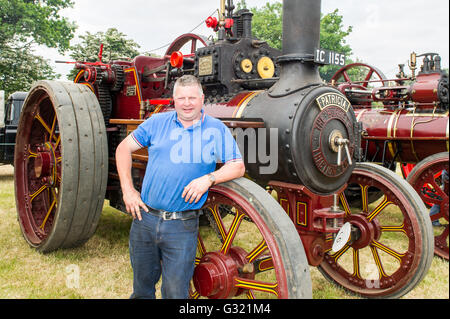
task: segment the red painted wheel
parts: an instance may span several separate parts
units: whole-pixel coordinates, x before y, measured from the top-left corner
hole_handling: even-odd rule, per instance
[[[191,44],[189,50],[191,55],[192,54],[196,51],[198,44],[203,44],[201,45],[206,46],[210,43],[209,42],[205,37],[191,33],[187,33],[180,36],[172,42],[166,51],[165,56],[171,56],[172,53],[176,51],[180,51],[186,44],[190,42]]]
[[[345,221],[351,223],[352,229],[352,237],[343,248],[337,252],[328,251],[319,269],[327,278],[348,290],[366,297],[375,298],[398,298],[412,290],[425,276],[431,264],[433,253],[433,235],[430,221],[423,203],[417,194],[407,182],[391,171],[379,165],[371,163],[358,163],[348,183],[349,186],[359,185],[362,206],[351,206],[346,198],[345,193],[340,194],[341,207],[345,212]],[[385,195],[374,203],[368,203],[369,188],[377,189]]]
[[[205,216],[210,222],[210,227],[200,227],[196,262],[191,293],[192,298],[205,297],[212,299],[240,297],[255,298],[312,298],[311,283],[308,264],[300,238],[288,216],[271,195],[255,183],[245,178],[241,178],[215,186],[210,189],[207,203],[204,207]]]
[[[441,226],[433,227],[434,231],[434,240],[435,244],[434,249],[435,254],[449,261],[449,185],[448,176],[444,177],[442,173],[444,169],[449,172],[449,152],[437,153],[426,158],[417,164],[407,177],[407,181],[412,185],[424,202],[430,206],[439,205],[437,213],[430,216],[432,221],[439,221]]]
[[[387,84],[386,77],[379,69],[368,64],[357,62],[359,63],[355,63],[349,64],[343,67],[336,72],[331,79],[331,81],[334,81],[337,85],[345,83],[350,83],[359,85],[364,88],[368,88],[372,84],[370,83],[375,83],[383,85]]]
[[[51,81],[39,81],[31,88],[23,107],[18,127],[15,151],[15,190],[18,218],[24,238],[31,246],[42,252],[48,252],[56,249],[77,246],[89,239],[95,231],[102,209],[107,179],[107,153],[106,132],[102,114],[96,96],[84,85]]]
[[[349,98],[353,105],[367,106],[371,106],[371,88],[381,86],[387,86],[386,76],[378,69],[368,64],[358,62],[347,65],[338,70],[331,79],[331,83],[340,91]],[[352,90],[359,91],[359,95],[354,96],[346,91]],[[367,92],[367,95],[361,94],[361,92]]]

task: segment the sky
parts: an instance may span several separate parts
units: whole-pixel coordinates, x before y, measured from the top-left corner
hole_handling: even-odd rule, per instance
[[[344,27],[353,26],[353,31],[345,40],[353,50],[352,59],[358,59],[379,69],[389,78],[393,78],[398,71],[398,64],[405,64],[405,72],[410,75],[407,65],[412,50],[418,54],[433,52],[440,54],[443,67],[449,68],[449,0],[322,0],[322,13],[327,14],[337,8],[343,17]],[[151,51],[157,54],[163,54],[165,49],[153,50],[170,43],[180,35],[191,31],[195,28],[194,33],[207,36],[214,35],[211,29],[206,28],[202,22],[219,7],[220,0],[197,0],[193,1],[171,0],[128,0],[124,7],[123,2],[107,0],[73,0],[74,4],[73,8],[62,10],[62,14],[79,25],[71,44],[79,42],[78,36],[89,32],[94,33],[100,31],[104,32],[109,28],[114,27],[139,44],[141,52]],[[73,65],[55,64],[54,60],[70,60],[69,55],[61,56],[56,50],[40,47],[34,52],[49,59],[56,72],[65,76]],[[246,0],[248,7],[262,7],[268,2],[274,3],[276,0]]]

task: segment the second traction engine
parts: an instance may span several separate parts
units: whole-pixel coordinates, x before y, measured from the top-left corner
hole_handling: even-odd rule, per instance
[[[346,95],[355,110],[358,121],[363,125],[362,145],[365,160],[384,163],[392,166],[394,162],[407,163],[416,163],[436,153],[449,151],[449,119],[448,115],[449,107],[449,83],[448,74],[441,67],[441,57],[435,53],[429,53],[418,55],[412,52],[409,65],[412,73],[409,77],[405,75],[403,63],[399,65],[399,72],[396,79],[389,79],[378,69],[369,65],[361,63],[350,64],[337,71],[331,80],[337,89]],[[356,81],[350,77],[353,70],[362,70],[365,75],[365,80]],[[417,57],[423,57],[423,61],[419,71],[416,76]]]

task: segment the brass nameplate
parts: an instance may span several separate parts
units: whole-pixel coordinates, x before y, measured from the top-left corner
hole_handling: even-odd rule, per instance
[[[344,110],[346,112],[347,112],[351,105],[347,98],[342,95],[335,93],[325,93],[316,98],[317,105],[319,106],[320,110],[322,110],[327,107],[333,105],[333,106],[337,106]]]
[[[207,56],[201,57],[199,59],[199,76],[212,75],[213,73],[213,60],[212,55]]]

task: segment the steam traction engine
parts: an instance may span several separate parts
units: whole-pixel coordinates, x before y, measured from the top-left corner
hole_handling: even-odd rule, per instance
[[[196,265],[191,292],[192,297],[225,298],[243,295],[248,297],[311,298],[311,284],[308,265],[318,266],[325,276],[347,289],[368,297],[399,297],[414,288],[425,275],[431,263],[433,242],[430,220],[424,213],[424,205],[410,185],[390,171],[378,165],[359,163],[361,127],[347,98],[338,90],[322,83],[313,53],[319,44],[320,0],[285,1],[283,17],[283,51],[279,52],[251,36],[251,13],[247,10],[235,11],[231,1],[221,1],[220,19],[208,18],[206,23],[217,31],[218,39],[214,44],[194,34],[185,34],[176,39],[161,58],[139,56],[132,60],[75,64],[79,71],[74,84],[49,81],[37,82],[30,91],[21,116],[15,154],[15,185],[19,220],[25,238],[31,246],[43,252],[82,244],[92,236],[98,223],[105,196],[113,207],[123,210],[119,181],[115,167],[114,152],[119,142],[146,118],[156,113],[173,110],[170,97],[174,80],[182,74],[193,74],[199,77],[205,92],[205,112],[222,120],[235,135],[245,159],[248,177],[217,185],[210,189],[202,222],[199,235]],[[141,182],[147,159],[146,151],[133,153],[133,177],[137,188]],[[383,195],[377,203],[369,204],[369,194],[374,189]],[[191,49],[186,55],[178,51],[186,45]],[[345,190],[352,185],[351,195]],[[357,197],[362,206],[355,204]]]
[[[428,208],[438,204],[439,210],[430,217],[434,221],[442,220],[441,226],[435,228],[435,254],[445,259],[449,259],[448,226],[449,202],[449,187],[448,176],[443,170],[449,172],[449,84],[448,74],[441,67],[441,57],[435,53],[428,53],[417,55],[413,52],[410,58],[409,66],[411,70],[411,76],[405,76],[404,65],[400,64],[397,78],[389,79],[378,69],[363,63],[350,64],[340,69],[332,78],[333,83],[351,102],[359,122],[363,125],[362,145],[365,161],[378,162],[394,170],[396,163],[400,163],[403,175],[418,193]],[[417,58],[423,58],[420,70],[416,76]]]

